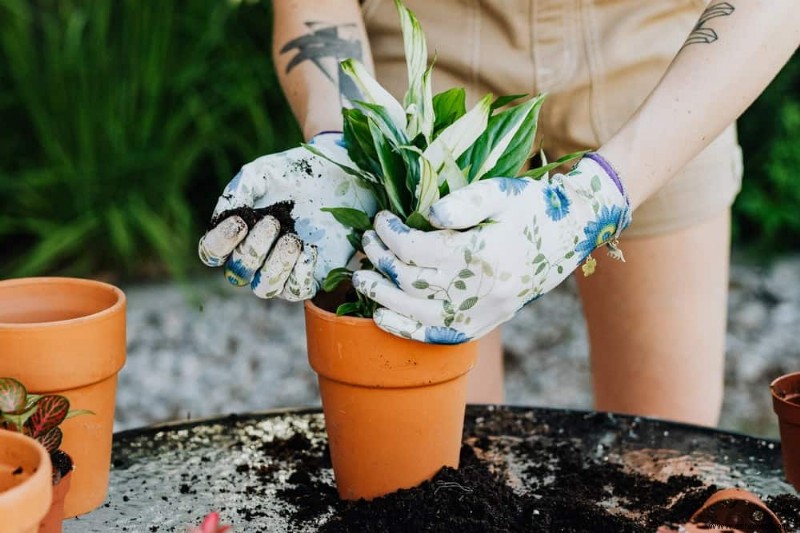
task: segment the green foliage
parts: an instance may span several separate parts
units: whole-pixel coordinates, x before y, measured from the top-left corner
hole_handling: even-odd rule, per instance
[[[0,121],[6,128],[0,148],[0,242],[6,260],[0,262],[0,276],[23,276],[56,273],[78,275],[110,270],[128,276],[165,265],[174,276],[197,264],[195,246],[220,191],[242,163],[264,153],[282,149],[299,140],[269,64],[269,13],[266,6],[213,0],[190,2],[164,2],[68,0],[0,0]]]
[[[27,390],[23,384],[14,378],[6,377],[0,377],[0,428],[19,432],[38,440],[51,454],[59,448],[62,438],[60,424],[69,418],[86,414],[95,414],[87,410],[69,410],[70,402],[66,397],[59,395],[44,395],[28,394]]]
[[[431,207],[440,197],[480,179],[499,176],[515,178],[529,157],[544,96],[533,98],[505,109],[501,109],[525,95],[513,95],[496,99],[487,94],[470,112],[465,109],[465,89],[455,88],[433,96],[431,92],[431,67],[427,63],[427,49],[422,29],[413,13],[396,0],[403,35],[409,87],[401,104],[373,78],[365,67],[354,58],[341,62],[342,70],[360,90],[362,101],[353,101],[355,110],[343,110],[343,137],[353,166],[349,166],[308,144],[306,148],[336,164],[360,180],[375,193],[379,209],[388,210],[402,218],[410,227],[422,230],[433,229],[427,218]],[[342,224],[353,229],[356,236],[372,226],[368,215],[353,209],[327,209]],[[340,305],[336,313],[370,317],[375,304],[359,296],[359,300]],[[331,271],[322,286],[330,292],[351,277],[346,269]]]
[[[740,143],[744,153],[744,177],[742,190],[734,206],[734,234],[736,242],[762,257],[782,252],[800,252],[800,59],[796,54],[767,89],[742,117],[738,123]]]

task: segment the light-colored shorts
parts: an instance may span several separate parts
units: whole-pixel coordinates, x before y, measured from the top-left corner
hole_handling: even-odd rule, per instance
[[[457,86],[466,88],[470,104],[489,92],[499,95],[549,93],[540,115],[539,129],[548,160],[576,150],[595,149],[608,139],[632,114],[656,84],[684,42],[705,7],[705,0],[405,0],[405,4],[416,14],[426,35],[430,55],[437,54],[433,74],[434,93]],[[741,186],[741,151],[736,138],[735,124],[730,126],[704,151],[636,210],[632,225],[625,231],[625,237],[654,235],[699,223],[730,207]],[[378,80],[400,100],[408,86],[399,20],[393,0],[366,0],[362,6]],[[636,176],[622,176],[623,181]]]

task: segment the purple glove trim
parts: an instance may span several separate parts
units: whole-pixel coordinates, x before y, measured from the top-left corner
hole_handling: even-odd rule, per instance
[[[606,159],[595,152],[587,152],[584,157],[591,159],[601,166],[606,173],[611,177],[621,194],[627,198],[627,195],[617,173]]]
[[[311,138],[326,134],[342,134],[343,132],[339,130],[324,130],[319,132]]]

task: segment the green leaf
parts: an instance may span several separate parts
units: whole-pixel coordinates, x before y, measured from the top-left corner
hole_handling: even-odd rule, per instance
[[[358,302],[346,302],[339,305],[336,310],[336,315],[338,316],[357,315],[362,314],[362,309]]]
[[[465,290],[466,288],[466,283],[462,280],[458,280],[454,282],[454,287],[457,289],[461,290]]]
[[[344,267],[331,269],[323,281],[322,286],[323,291],[328,292],[332,292],[338,288],[339,284],[352,278],[352,271]]]
[[[544,94],[492,116],[489,120],[486,130],[458,160],[460,167],[470,166],[469,182],[473,182],[484,177],[514,177],[528,158],[536,132],[539,111],[544,100]]]
[[[435,120],[433,130],[433,139],[445,128],[457,120],[466,113],[466,93],[464,88],[451,88],[449,90],[439,93],[433,97],[433,107],[435,116]]]
[[[405,180],[406,176],[405,169],[402,159],[392,148],[388,139],[382,135],[380,127],[372,117],[369,118],[369,124],[377,154],[382,168],[382,182],[385,190],[393,213],[405,218],[411,207],[408,192],[405,187]]]
[[[355,250],[362,251],[362,236],[358,233],[351,232],[347,234],[347,238],[349,243]]]
[[[534,258],[533,263],[537,263],[545,260],[546,259],[545,255],[540,253]]]
[[[553,162],[534,169],[530,170],[520,175],[525,177],[529,177],[533,179],[539,179],[550,171],[568,162],[582,157],[587,151],[577,151],[566,155]]]
[[[474,272],[469,269],[463,269],[459,271],[458,276],[459,278],[466,279],[475,276]]]
[[[339,223],[347,227],[355,229],[355,230],[364,231],[372,229],[372,223],[368,215],[364,212],[357,209],[345,207],[323,207],[321,211],[330,213]]]
[[[87,409],[76,409],[74,410],[70,410],[65,418],[67,420],[78,416],[89,415],[95,415],[95,412]]]
[[[427,281],[423,280],[417,280],[412,283],[413,287],[420,290],[424,290],[428,288],[429,288],[429,284]]]
[[[413,211],[408,217],[405,222],[409,227],[423,231],[430,231],[435,229],[430,223],[422,214],[417,211]]]
[[[374,146],[366,115],[359,109],[351,108],[353,109],[342,108],[343,124],[343,139],[346,146],[348,155],[353,162],[361,169],[366,170],[374,174],[378,173],[380,169],[380,165]]]
[[[537,268],[534,274],[535,275],[536,275],[540,273],[546,268],[547,264],[548,263],[541,263]]]
[[[0,412],[13,413],[23,410],[26,406],[26,402],[27,392],[25,386],[17,380],[9,377],[0,378]]]
[[[431,144],[424,150],[423,154],[431,163],[434,169],[438,171],[444,159],[444,150],[448,151],[454,159],[458,159],[479,138],[486,128],[489,115],[492,95],[487,94],[469,111],[441,132]],[[461,169],[465,166],[460,164]]]
[[[464,311],[472,308],[478,301],[478,297],[471,297],[464,300],[459,307],[459,310]]]
[[[501,96],[497,97],[494,101],[491,106],[492,111],[505,106],[521,98],[528,96],[527,92],[522,94],[517,94]]]

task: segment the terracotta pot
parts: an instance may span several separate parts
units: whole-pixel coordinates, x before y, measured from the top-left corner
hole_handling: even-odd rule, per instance
[[[800,371],[776,378],[770,385],[773,403],[773,408],[778,417],[784,470],[787,480],[793,485],[796,490],[800,491]]]
[[[33,439],[16,432],[0,430],[0,533],[36,533],[40,522],[47,513],[52,501],[52,469],[49,455],[43,446]]]
[[[305,310],[309,362],[318,375],[321,398],[335,479],[340,497],[344,499],[370,499],[416,485],[431,478],[443,466],[458,467],[465,408],[467,372],[474,366],[477,355],[477,342],[451,346],[426,344],[397,337],[381,331],[370,318],[339,317],[306,301]]]
[[[70,418],[61,425],[64,435],[61,449],[70,455],[78,466],[73,475],[72,486],[65,503],[65,518],[91,511],[104,501],[108,486],[117,376],[125,361],[126,336],[125,331],[125,296],[121,290],[109,284],[84,279],[43,277],[0,281],[0,375],[19,379],[32,393],[65,395],[70,401],[72,409],[89,409],[95,414]]]
[[[69,456],[65,456],[69,459],[68,469],[66,473],[62,472],[58,482],[52,485],[52,501],[48,512],[39,525],[38,533],[61,533],[64,516],[64,509],[65,499],[70,490],[74,464]],[[53,468],[57,468],[54,463]]]
[[[711,495],[697,512],[691,517],[691,522],[712,526],[719,529],[723,527],[740,529],[744,531],[757,531],[763,533],[785,533],[779,518],[754,494],[746,490],[738,488],[729,488],[717,492]]]

